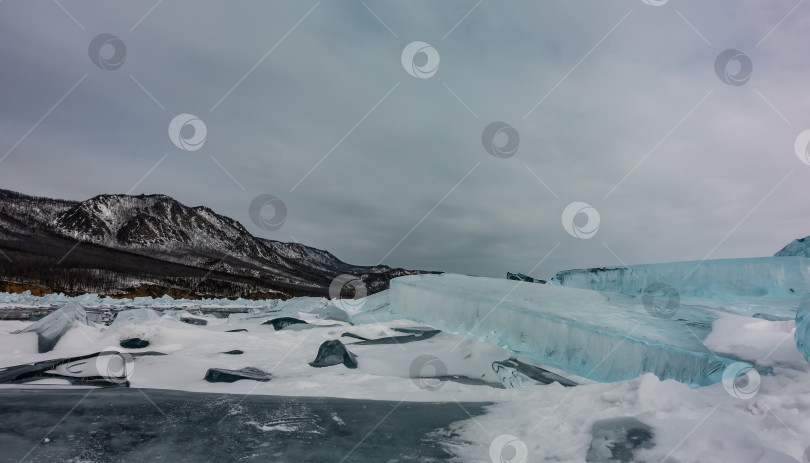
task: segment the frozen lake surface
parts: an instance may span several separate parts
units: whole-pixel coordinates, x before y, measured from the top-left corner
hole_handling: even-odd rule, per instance
[[[153,389],[0,389],[0,459],[10,462],[138,462],[263,461],[286,462],[412,462],[445,461],[453,457],[444,445],[453,439],[449,432],[441,430],[454,422],[480,415],[485,404],[465,403],[430,403],[314,398],[202,393]]]

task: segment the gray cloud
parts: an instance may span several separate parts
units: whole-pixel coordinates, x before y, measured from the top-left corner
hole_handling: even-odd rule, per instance
[[[32,194],[82,199],[101,193],[126,193],[165,155],[169,155],[134,189],[134,193],[166,193],[190,205],[205,204],[240,221],[258,235],[323,247],[352,263],[403,266],[492,276],[529,271],[560,242],[558,248],[532,273],[541,278],[565,268],[695,259],[769,255],[794,238],[810,233],[810,221],[804,213],[808,169],[792,151],[796,135],[809,127],[807,83],[810,14],[803,4],[783,20],[796,2],[671,2],[656,8],[634,0],[596,4],[582,1],[552,2],[366,2],[393,34],[359,1],[322,2],[291,31],[315,2],[200,2],[165,0],[130,31],[155,2],[61,2],[84,30],[53,2],[0,2],[0,89],[0,157],[4,154],[85,74],[84,80],[0,164],[0,185]],[[169,141],[167,124],[178,113],[196,114],[207,124],[208,138],[200,151],[182,152]],[[601,228],[591,240],[574,239],[561,227],[561,211],[574,200],[590,203],[600,211]],[[289,208],[285,227],[271,233],[254,226],[247,215],[251,199],[264,192],[279,196]],[[421,80],[407,74],[400,64],[401,49],[417,39],[437,48],[442,61],[435,76]],[[494,159],[481,146],[481,131],[492,121],[505,121],[520,131],[521,146],[514,158]],[[727,86],[715,75],[714,58],[728,47],[743,51],[753,61],[753,77],[742,87]],[[98,33],[113,33],[127,45],[126,63],[116,71],[102,71],[89,60],[87,46]]]

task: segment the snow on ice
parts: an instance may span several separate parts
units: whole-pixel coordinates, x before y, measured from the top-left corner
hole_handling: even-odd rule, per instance
[[[674,285],[688,270],[655,270],[636,283],[632,275],[605,277],[598,290],[451,275],[395,278],[392,289],[340,307],[322,298],[298,298],[287,301],[174,300],[167,298],[122,301],[89,296],[77,297],[0,294],[0,311],[23,306],[47,307],[76,302],[88,308],[106,307],[118,313],[111,324],[75,322],[57,325],[65,330],[47,353],[39,353],[35,322],[0,319],[0,368],[117,350],[132,364],[127,380],[136,388],[259,396],[324,397],[413,402],[486,404],[484,415],[454,423],[445,433],[458,437],[447,444],[463,462],[488,462],[524,451],[528,461],[605,461],[598,458],[631,458],[637,461],[715,461],[760,462],[801,461],[810,445],[810,365],[805,359],[808,342],[808,300],[797,310],[806,289],[796,272],[804,260],[787,259],[781,275],[774,262],[753,263],[745,260],[733,281],[712,280],[707,288]],[[321,369],[310,366],[324,343],[339,341],[353,354],[357,369],[339,363]],[[666,281],[682,295],[673,311],[666,305],[645,306],[644,286],[657,278]],[[25,385],[0,385],[1,389],[75,387],[58,378],[36,378]],[[242,372],[233,382],[207,382],[204,377],[211,371]],[[264,323],[284,316],[307,322],[277,330]],[[517,365],[539,373],[536,382],[503,367]],[[130,337],[149,341],[147,347],[126,349],[119,344]],[[227,317],[199,312],[202,306],[222,308]],[[182,317],[206,320],[206,325],[183,323]],[[405,336],[409,342],[388,342]],[[716,263],[705,262],[705,272]]]

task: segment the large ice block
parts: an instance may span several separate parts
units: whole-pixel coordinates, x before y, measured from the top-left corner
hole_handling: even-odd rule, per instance
[[[33,332],[37,334],[38,338],[38,349],[41,354],[52,350],[64,334],[76,323],[87,323],[87,316],[83,307],[79,304],[75,302],[68,302],[58,310],[48,315],[19,332],[26,333]]]
[[[152,320],[156,320],[161,317],[157,312],[149,308],[140,308],[136,309],[131,309],[122,311],[118,313],[110,325],[110,329],[120,329],[127,325],[138,325]]]
[[[669,285],[677,290],[681,298],[692,299],[694,303],[712,306],[743,315],[753,316],[757,313],[793,318],[801,297],[810,291],[810,258],[800,257],[767,257],[760,258],[730,259],[636,265],[625,267],[598,268],[567,270],[559,272],[550,279],[548,284],[636,296],[641,295],[651,284],[662,283]]]
[[[390,289],[391,311],[405,318],[469,338],[495,344],[536,362],[552,366],[592,380],[607,382],[628,379],[650,372],[662,379],[673,379],[696,387],[721,382],[724,368],[738,360],[712,354],[702,343],[717,316],[701,307],[681,306],[673,318],[660,318],[647,311],[642,305],[641,298],[586,290],[497,279],[445,274],[404,276],[392,280]]]
[[[381,323],[396,320],[402,317],[392,313],[390,309],[390,290],[385,290],[368,296],[362,300],[363,302],[358,309],[349,313],[351,319],[351,323],[355,325]]]
[[[810,290],[810,258],[800,257],[768,257],[762,258],[729,259],[648,264],[623,267],[565,270],[554,275],[549,284],[634,295],[640,295],[650,283],[659,282],[670,284],[684,296],[724,298],[729,297],[783,297],[799,299]]]

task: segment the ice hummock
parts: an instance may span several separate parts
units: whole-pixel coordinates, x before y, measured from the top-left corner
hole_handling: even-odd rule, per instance
[[[648,264],[619,267],[566,270],[557,273],[550,279],[548,284],[575,288],[618,293],[633,296],[641,295],[651,284],[661,283],[673,286],[681,297],[697,304],[705,305],[741,315],[752,316],[758,314],[788,318],[794,317],[801,297],[810,291],[810,258],[789,256],[758,258],[729,259]]]
[[[810,236],[794,240],[775,254],[775,256],[795,256],[810,257]]]
[[[54,293],[41,296],[33,296],[29,290],[21,293],[0,293],[0,309],[10,307],[51,307],[55,305],[62,305],[68,302],[77,302],[86,308],[99,308],[122,309],[141,307],[146,307],[158,310],[184,308],[190,310],[197,310],[202,308],[238,310],[261,309],[271,308],[279,304],[280,300],[250,300],[239,298],[235,300],[225,299],[187,299],[183,298],[175,299],[167,295],[157,298],[150,297],[122,298],[104,297],[91,293],[73,297],[58,293]]]
[[[373,324],[392,321],[401,318],[395,314],[391,313],[390,306],[390,290],[385,290],[380,292],[370,295],[361,300],[362,302],[354,311],[348,312],[350,318],[350,322],[355,325],[369,324]]]
[[[260,309],[254,308],[247,313],[234,313],[229,315],[228,320],[228,324],[248,324],[252,323],[261,324],[274,318],[287,317],[297,318],[302,314],[306,314],[319,319],[349,322],[350,318],[348,314],[338,307],[330,303],[328,299],[320,297],[298,297],[283,301],[273,301],[273,304]]]
[[[111,329],[119,329],[128,325],[140,325],[152,320],[156,320],[160,318],[160,316],[155,310],[148,308],[140,308],[138,309],[134,309],[124,310],[118,313],[110,326]]]
[[[20,331],[20,333],[26,333],[33,332],[37,334],[38,340],[38,349],[41,354],[52,350],[62,336],[73,326],[75,322],[87,323],[87,317],[84,308],[79,304],[75,302],[69,302],[59,309]]]
[[[702,307],[681,306],[674,318],[657,318],[643,307],[640,298],[594,291],[497,279],[446,274],[405,276],[392,280],[390,292],[391,311],[408,319],[469,338],[498,345],[533,361],[561,369],[585,378],[603,382],[626,380],[650,372],[662,379],[673,379],[695,387],[721,382],[724,369],[738,360],[713,354],[702,343],[717,316]]]

